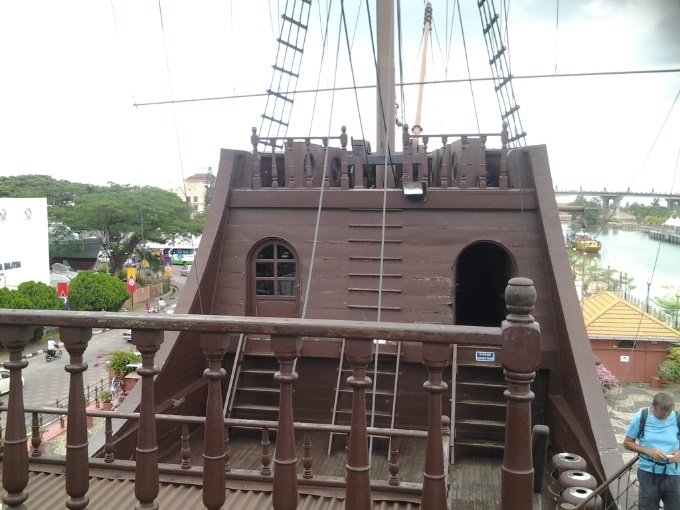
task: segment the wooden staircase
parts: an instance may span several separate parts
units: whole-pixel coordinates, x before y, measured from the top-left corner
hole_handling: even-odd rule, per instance
[[[273,353],[255,348],[259,342],[268,342],[268,340],[257,338],[250,338],[246,335],[241,335],[234,358],[234,364],[227,394],[225,400],[224,413],[227,418],[278,420],[280,386],[274,379],[274,375],[279,369],[279,364]]]
[[[375,385],[375,404],[372,397],[373,393],[372,387],[366,391],[366,405],[368,425],[372,426],[393,428],[395,424],[397,396],[401,350],[401,343],[376,343],[376,350],[377,368],[374,362],[368,367],[367,374]],[[343,338],[331,425],[350,425],[351,421],[353,390],[346,380],[352,375],[352,368],[345,355],[345,341]],[[328,456],[332,453],[335,438],[346,434],[330,432],[328,448]]]
[[[469,346],[457,348],[455,381],[456,389],[452,412],[454,417],[454,445],[458,454],[481,448],[502,451],[504,445],[507,402],[504,395],[507,386],[499,360],[499,350]],[[494,361],[479,361],[476,355],[481,352],[493,354]],[[483,354],[482,358],[489,358],[489,354]],[[451,455],[452,462],[454,457],[452,450]]]

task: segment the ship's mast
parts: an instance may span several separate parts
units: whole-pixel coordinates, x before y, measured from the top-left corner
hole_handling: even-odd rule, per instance
[[[426,71],[427,54],[432,15],[432,6],[430,2],[427,2],[425,10],[424,26],[423,33],[424,37],[422,58],[421,62],[420,81],[418,92],[418,97],[415,121],[415,123],[412,129],[414,134],[418,135],[422,132],[421,119],[422,100]]]
[[[377,22],[377,36],[378,84],[376,130],[377,150],[378,154],[394,154],[395,142],[395,107],[396,103],[395,84],[394,39],[394,0],[376,0]],[[382,177],[383,173],[382,168],[378,168],[376,174],[376,186],[383,187]],[[388,180],[387,184],[388,188],[394,188],[394,179],[392,173],[389,169],[386,173]]]

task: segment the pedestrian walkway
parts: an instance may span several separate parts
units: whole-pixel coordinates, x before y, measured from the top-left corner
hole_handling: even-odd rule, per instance
[[[659,392],[666,392],[672,395],[676,404],[676,411],[680,412],[680,384],[670,384],[661,389],[653,388],[648,384],[644,383],[622,383],[617,392],[610,393],[606,398],[608,412],[616,437],[620,452],[626,462],[635,456],[636,454],[627,450],[622,446],[625,435],[631,420],[636,412],[643,408],[650,406],[654,395]]]

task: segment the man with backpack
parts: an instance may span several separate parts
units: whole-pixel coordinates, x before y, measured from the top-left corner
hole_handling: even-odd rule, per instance
[[[655,395],[651,407],[643,409],[635,414],[626,433],[623,444],[626,449],[639,454],[638,469],[639,495],[638,505],[640,510],[658,510],[662,500],[666,509],[680,510],[680,422],[680,418],[674,410],[674,399],[669,393],[660,392]]]

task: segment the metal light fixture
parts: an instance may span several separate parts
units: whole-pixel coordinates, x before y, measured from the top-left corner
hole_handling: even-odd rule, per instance
[[[426,200],[426,183],[418,181],[419,182],[402,182],[402,190],[403,194],[407,199],[412,200]]]

